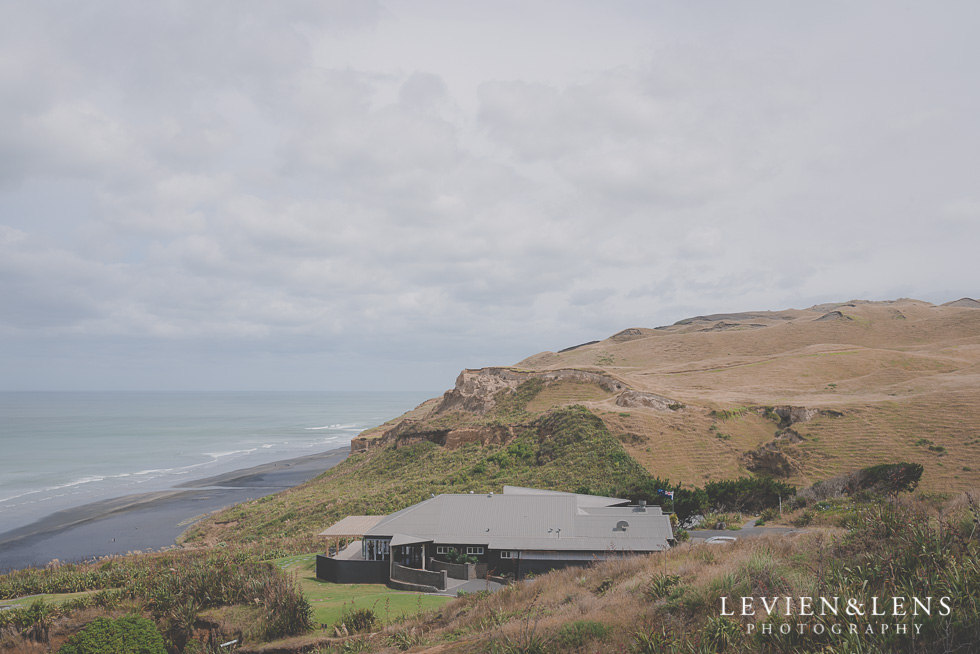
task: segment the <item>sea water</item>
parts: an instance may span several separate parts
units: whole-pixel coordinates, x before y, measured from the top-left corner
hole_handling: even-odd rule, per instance
[[[251,466],[349,446],[359,432],[394,418],[436,394],[427,392],[4,392],[0,394],[0,533],[28,524],[56,511],[127,494],[168,489],[180,483]]]

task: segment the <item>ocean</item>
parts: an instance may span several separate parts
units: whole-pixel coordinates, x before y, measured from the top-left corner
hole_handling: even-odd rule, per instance
[[[0,392],[0,533],[31,523],[57,511],[123,495],[168,489],[180,483],[251,466],[346,447],[359,432],[400,415],[437,393],[427,392]]]

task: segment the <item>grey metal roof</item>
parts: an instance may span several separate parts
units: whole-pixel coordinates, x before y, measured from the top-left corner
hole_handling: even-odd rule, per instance
[[[617,499],[558,493],[536,494],[505,493],[494,495],[439,495],[386,517],[368,531],[366,536],[412,536],[439,544],[484,545],[494,549],[534,550],[631,551],[656,551],[664,548],[673,536],[668,517],[657,507],[635,507],[601,506],[604,500]]]
[[[625,505],[629,504],[629,500],[620,498],[597,496],[572,493],[507,485],[503,485],[503,494],[520,495],[572,495],[577,499],[577,503],[579,507],[590,506],[608,506]]]
[[[319,536],[334,537],[360,537],[386,517],[387,516],[347,516],[320,533]]]

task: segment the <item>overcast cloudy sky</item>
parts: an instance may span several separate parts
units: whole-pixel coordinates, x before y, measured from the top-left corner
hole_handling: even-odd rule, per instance
[[[0,1],[0,389],[446,389],[462,367],[513,363],[528,355],[605,337],[625,327],[667,324],[691,315],[734,310],[800,308],[822,301],[911,297],[937,302],[980,294],[980,165],[979,4],[972,2],[537,2],[115,1]]]

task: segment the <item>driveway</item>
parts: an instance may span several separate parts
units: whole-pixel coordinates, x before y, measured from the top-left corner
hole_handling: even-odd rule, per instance
[[[803,532],[802,529],[791,527],[756,527],[754,524],[757,518],[753,518],[744,524],[740,530],[692,530],[688,531],[692,543],[697,542],[702,542],[707,539],[712,537],[723,536],[735,537],[740,539],[757,537],[768,534],[775,534],[780,535]]]

